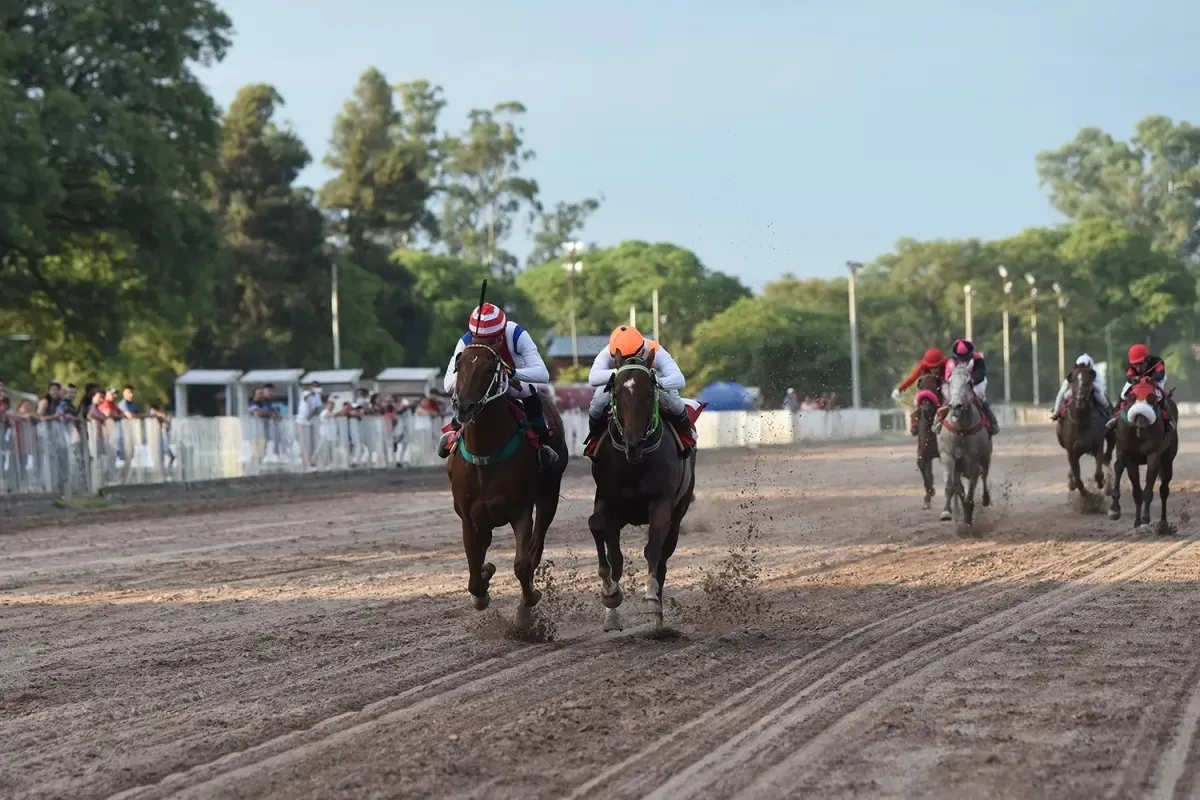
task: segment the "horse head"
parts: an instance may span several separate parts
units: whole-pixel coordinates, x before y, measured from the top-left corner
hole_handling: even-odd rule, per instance
[[[948,415],[954,425],[961,428],[970,425],[974,418],[974,410],[978,403],[975,393],[971,365],[961,363],[955,365],[947,381],[947,390],[949,410]]]
[[[509,387],[508,374],[503,361],[497,352],[487,344],[476,342],[466,346],[458,358],[455,384],[454,405],[459,423],[465,426],[472,424],[484,408],[493,401],[506,395]]]
[[[1094,386],[1097,375],[1091,367],[1080,365],[1073,370],[1070,383],[1070,388],[1073,408],[1067,413],[1079,412],[1082,419],[1086,420],[1093,410],[1093,398]]]
[[[1156,422],[1160,416],[1158,388],[1150,378],[1143,378],[1130,388],[1130,395],[1134,401],[1126,412],[1127,419],[1136,427],[1140,429],[1148,428]]]
[[[917,391],[915,402],[922,414],[932,414],[941,403],[941,390],[942,382],[940,378],[933,374],[926,374],[921,376],[917,384]]]
[[[637,463],[641,461],[648,440],[661,425],[657,394],[657,380],[653,372],[654,350],[646,357],[624,356],[618,350],[612,390],[613,423],[629,463]]]

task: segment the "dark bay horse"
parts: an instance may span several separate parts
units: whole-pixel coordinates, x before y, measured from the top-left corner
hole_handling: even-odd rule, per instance
[[[955,496],[961,501],[966,528],[970,528],[974,522],[974,500],[977,484],[982,480],[982,506],[990,506],[990,495],[988,481],[992,451],[992,444],[981,402],[976,395],[969,365],[960,364],[955,366],[947,381],[948,408],[943,418],[939,441],[946,482],[946,506],[941,515],[941,521],[950,521],[953,517],[951,506]],[[964,476],[968,482],[965,493],[962,482]]]
[[[1116,457],[1111,492],[1112,500],[1108,515],[1113,520],[1120,519],[1120,483],[1122,472],[1127,470],[1135,506],[1135,530],[1150,523],[1150,513],[1155,483],[1160,480],[1161,513],[1159,527],[1160,534],[1169,532],[1167,521],[1167,504],[1173,472],[1173,463],[1179,444],[1177,431],[1169,427],[1163,419],[1162,404],[1166,404],[1173,420],[1179,420],[1178,411],[1171,392],[1162,399],[1152,379],[1144,378],[1130,389],[1131,404],[1120,413],[1116,429]],[[1140,482],[1140,468],[1143,464],[1146,468],[1146,486],[1144,492]]]
[[[1096,405],[1094,400],[1095,372],[1091,367],[1081,365],[1074,368],[1069,378],[1070,388],[1065,407],[1056,424],[1056,433],[1059,444],[1066,450],[1069,464],[1068,491],[1078,490],[1083,497],[1091,495],[1081,477],[1080,459],[1085,455],[1090,455],[1095,461],[1094,479],[1098,491],[1103,492],[1106,486],[1105,467],[1110,465],[1116,441],[1116,432],[1108,430],[1106,424],[1108,418]]]
[[[655,631],[663,626],[663,593],[667,562],[677,546],[681,523],[693,499],[695,479],[695,451],[681,458],[676,442],[660,415],[657,382],[653,372],[654,350],[645,361],[617,355],[617,367],[611,386],[611,420],[594,456],[592,471],[596,486],[594,508],[588,524],[597,547],[602,604],[608,609],[604,630],[620,630],[624,627],[618,611],[624,597],[619,583],[624,571],[620,541],[621,530],[628,525],[649,525],[648,539],[644,552],[648,570],[643,599],[643,611],[650,615]]]
[[[926,374],[921,377],[917,384],[916,404],[917,424],[917,464],[924,483],[924,508],[929,509],[936,492],[934,481],[933,461],[940,458],[937,436],[935,430],[936,414],[941,401],[941,381],[936,375]]]
[[[541,592],[534,588],[534,573],[542,557],[546,533],[556,513],[561,483],[568,457],[561,418],[553,403],[545,403],[544,414],[552,432],[550,445],[560,457],[556,464],[539,469],[535,441],[519,405],[508,397],[510,372],[498,354],[486,344],[473,343],[464,348],[457,367],[455,401],[457,417],[462,426],[460,437],[447,461],[456,515],[460,517],[469,573],[468,589],[477,610],[485,610],[490,604],[489,584],[496,567],[485,560],[495,528],[510,524],[515,534],[514,572],[521,585],[522,601],[517,610],[517,627],[527,628],[533,624],[532,609],[541,599]]]

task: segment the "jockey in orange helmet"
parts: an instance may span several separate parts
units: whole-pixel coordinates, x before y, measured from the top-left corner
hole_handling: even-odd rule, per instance
[[[1152,354],[1144,344],[1139,343],[1132,346],[1128,352],[1128,364],[1126,372],[1126,381],[1120,394],[1120,403],[1108,424],[1109,428],[1115,427],[1121,410],[1132,387],[1144,378],[1150,378],[1157,387],[1162,404],[1162,415],[1169,431],[1174,425],[1174,421],[1170,419],[1169,409],[1166,403],[1166,375],[1165,364],[1162,359]]]
[[[653,370],[657,377],[659,390],[658,399],[661,412],[681,434],[695,436],[687,411],[686,403],[679,393],[686,384],[685,377],[670,354],[657,342],[645,338],[633,325],[622,325],[612,332],[608,346],[597,355],[591,368],[588,381],[595,391],[589,409],[589,442],[603,434],[606,423],[606,413],[611,403],[610,383],[615,372],[618,352],[625,357],[647,357],[654,351]]]
[[[927,350],[922,358],[909,374],[892,392],[893,400],[899,400],[901,394],[914,384],[924,375],[928,374],[936,376],[940,382],[943,378],[946,358],[940,349],[935,347]],[[918,432],[919,409],[915,407],[910,416],[910,434],[916,436]]]
[[[474,309],[469,319],[468,331],[459,339],[444,376],[444,389],[448,394],[455,391],[459,356],[468,344],[476,343],[488,345],[498,354],[512,375],[507,396],[521,399],[524,410],[539,439],[539,463],[546,466],[556,463],[560,457],[549,444],[549,434],[543,410],[541,394],[533,385],[549,383],[549,372],[532,337],[519,325],[507,319],[504,310],[488,302]],[[441,438],[437,451],[440,458],[448,458],[451,433],[447,432]],[[455,431],[461,428],[456,418],[451,423]]]

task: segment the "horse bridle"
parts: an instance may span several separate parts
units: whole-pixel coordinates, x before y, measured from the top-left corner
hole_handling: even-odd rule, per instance
[[[652,413],[646,429],[643,434],[642,442],[646,441],[661,425],[661,416],[657,397],[658,385],[657,377],[653,370],[641,363],[625,363],[613,373],[610,391],[611,402],[613,409],[611,424],[617,435],[610,438],[617,449],[624,453],[626,449],[621,441],[624,437],[624,431],[620,421],[617,405],[618,392],[616,387],[617,379],[622,373],[632,371],[644,372],[650,377],[652,384]],[[642,452],[653,452],[661,445],[662,436],[658,440]]]
[[[495,350],[487,344],[473,343],[465,346],[463,352],[459,354],[456,364],[456,374],[463,355],[470,349],[480,349],[485,350],[496,359],[496,365],[494,369],[492,378],[484,395],[479,402],[477,408],[481,410],[495,400],[506,395],[510,387],[510,383],[507,370],[503,360]],[[457,386],[452,399],[452,405],[460,424],[465,426],[472,424],[475,420],[474,413],[468,420],[458,415],[458,395]]]
[[[1070,404],[1066,411],[1067,416],[1074,422],[1078,422],[1079,418],[1077,412],[1081,398],[1079,393],[1083,388],[1081,381],[1084,372],[1078,366],[1073,370],[1072,385],[1072,395],[1074,402]],[[1090,367],[1086,368],[1093,373],[1093,382],[1096,377],[1095,371]],[[1084,394],[1090,396],[1091,390]]]

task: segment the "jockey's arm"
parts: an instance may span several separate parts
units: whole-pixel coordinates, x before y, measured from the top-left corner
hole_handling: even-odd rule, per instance
[[[515,377],[523,383],[532,384],[545,384],[549,382],[549,372],[538,350],[536,343],[531,335],[522,330],[520,335],[514,343],[516,351],[513,355],[515,364]]]
[[[977,359],[976,358],[972,374],[973,385],[977,386],[984,382],[987,378],[986,361],[982,357]]]
[[[686,386],[686,380],[682,372],[674,360],[667,351],[660,346],[654,358],[653,368],[658,375],[658,384],[661,389],[669,391],[680,391]]]
[[[446,394],[453,394],[456,388],[456,374],[457,360],[460,354],[464,351],[465,345],[460,337],[451,357],[445,372],[443,389]]]
[[[918,363],[904,380],[896,387],[898,392],[902,392],[905,391],[917,381],[922,371],[924,364]]]
[[[597,355],[590,370],[588,380],[589,385],[595,388],[603,387],[607,386],[614,372],[612,357],[607,349],[603,349]]]

